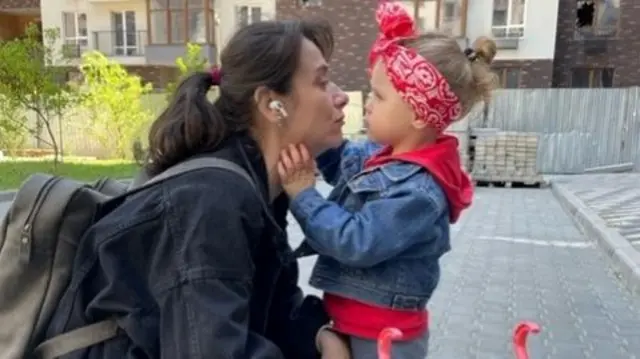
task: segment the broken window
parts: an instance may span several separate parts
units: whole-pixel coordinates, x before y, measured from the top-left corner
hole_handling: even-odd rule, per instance
[[[620,13],[620,0],[577,0],[576,17],[576,27],[579,32],[584,35],[611,36],[616,35]]]

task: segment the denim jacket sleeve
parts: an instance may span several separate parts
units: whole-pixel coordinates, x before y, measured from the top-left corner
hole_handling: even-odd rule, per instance
[[[260,217],[260,208],[251,197],[254,193],[248,183],[244,191],[227,191],[234,183],[241,183],[237,176],[216,169],[216,175],[207,183],[201,180],[199,184],[186,184],[181,187],[166,189],[167,207],[171,209],[167,214],[165,230],[150,272],[150,283],[154,284],[154,295],[159,307],[161,327],[159,338],[161,349],[161,358],[218,359],[235,359],[258,358],[281,359],[285,357],[274,343],[249,329],[249,303],[252,292],[252,280],[254,268],[251,253],[251,241],[259,230],[251,223]]]
[[[318,254],[331,257],[342,263],[355,267],[370,267],[390,259],[403,252],[415,244],[427,240],[437,219],[446,209],[446,203],[437,197],[436,192],[428,188],[407,188],[407,186],[391,186],[378,199],[367,201],[358,212],[350,212],[333,202],[327,200],[314,188],[307,189],[297,195],[291,204],[291,211],[300,223],[307,238],[307,242]],[[393,240],[388,239],[392,232]]]
[[[332,149],[326,151],[316,158],[316,163],[326,182],[335,186],[343,175],[350,175],[342,172],[347,168],[349,173],[354,174],[361,171],[367,158],[368,158],[375,152],[382,147],[368,140],[362,141],[353,141],[345,140],[339,147]]]

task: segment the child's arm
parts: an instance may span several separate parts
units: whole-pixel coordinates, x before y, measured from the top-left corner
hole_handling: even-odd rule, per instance
[[[316,158],[316,163],[318,168],[322,174],[325,181],[331,185],[336,185],[343,174],[342,172],[345,167],[352,169],[356,173],[362,170],[365,160],[371,156],[371,155],[382,147],[368,140],[360,141],[355,141],[345,140],[339,147],[327,150]]]
[[[437,198],[439,192],[435,189],[409,190],[401,188],[392,189],[379,199],[366,202],[359,212],[352,213],[332,202],[328,201],[314,188],[307,188],[299,193],[292,199],[290,209],[296,219],[300,224],[310,246],[320,254],[331,257],[344,264],[356,267],[370,267],[392,258],[405,251],[415,244],[427,240],[436,220],[446,210],[446,201],[442,198]]]

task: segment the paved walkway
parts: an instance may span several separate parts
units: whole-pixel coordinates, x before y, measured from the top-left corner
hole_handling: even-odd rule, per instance
[[[2,218],[8,209],[9,208],[10,202],[0,202],[0,218]]]
[[[511,330],[519,320],[535,320],[543,326],[543,333],[531,339],[532,359],[580,359],[589,358],[627,359],[640,358],[640,298],[634,298],[619,282],[609,268],[609,262],[598,247],[584,238],[561,208],[549,190],[525,189],[479,188],[473,206],[453,229],[453,250],[443,260],[443,278],[430,305],[432,316],[431,359],[477,359],[511,358]],[[313,261],[309,258],[301,263],[302,284],[308,292],[313,291],[305,284]],[[292,219],[290,230],[293,245],[299,243],[303,234]],[[327,186],[320,186],[324,192],[328,191]]]
[[[631,174],[609,174],[576,176],[558,180],[568,189],[604,220],[608,226],[615,229],[633,244],[636,248],[640,249],[640,174],[635,173]]]
[[[575,227],[548,189],[500,189],[478,188],[474,205],[454,228],[453,250],[443,258],[443,278],[430,305],[433,321],[432,326],[431,359],[477,359],[513,358],[511,346],[511,331],[519,320],[534,320],[543,326],[543,333],[530,340],[532,359],[577,359],[592,358],[625,359],[640,358],[640,298],[634,298],[619,282],[609,269],[609,263],[592,241],[588,242]],[[295,221],[291,221],[292,242],[298,242],[301,236]],[[309,275],[311,260],[302,263],[302,273]]]

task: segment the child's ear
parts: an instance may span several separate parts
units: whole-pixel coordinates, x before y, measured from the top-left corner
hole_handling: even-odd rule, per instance
[[[418,130],[422,130],[426,128],[427,126],[426,122],[421,120],[419,120],[414,116],[414,117],[411,123],[414,128]]]

